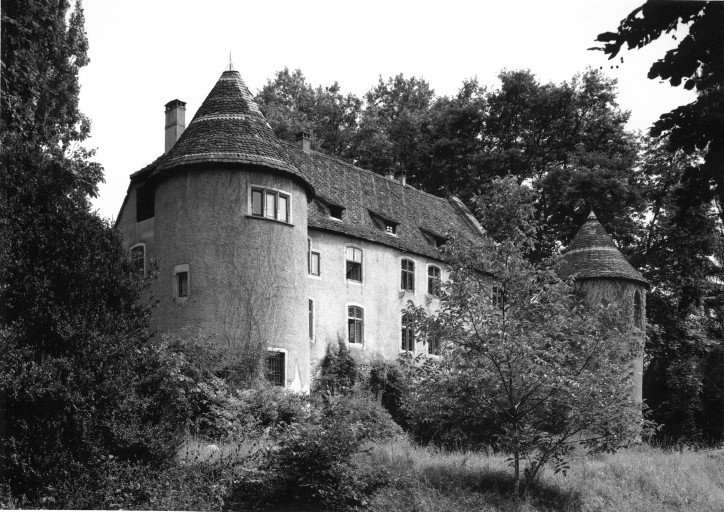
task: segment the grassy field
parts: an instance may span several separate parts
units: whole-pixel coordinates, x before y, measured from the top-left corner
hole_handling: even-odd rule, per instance
[[[371,509],[381,511],[397,510],[431,512],[471,510],[484,511],[611,511],[632,512],[655,511],[724,512],[724,450],[680,451],[667,451],[647,446],[641,446],[615,454],[592,457],[581,454],[573,458],[568,476],[547,472],[543,474],[539,485],[526,502],[511,500],[508,493],[510,489],[510,470],[503,456],[468,453],[444,453],[400,443],[377,446],[364,463],[383,464],[400,477],[397,482],[377,495],[371,505]]]
[[[366,453],[358,455],[358,464],[385,467],[393,477],[392,484],[378,493],[369,505],[371,511],[457,512],[463,511],[498,512],[584,511],[629,512],[724,512],[724,450],[666,450],[643,445],[611,455],[587,456],[583,454],[574,455],[567,477],[544,469],[539,484],[525,502],[511,499],[511,470],[502,455],[467,452],[450,453],[428,448],[415,447],[405,440],[392,443],[375,445]],[[244,456],[258,448],[257,444],[242,445],[223,444],[210,448],[206,444],[191,442],[179,454],[180,463],[213,463]]]

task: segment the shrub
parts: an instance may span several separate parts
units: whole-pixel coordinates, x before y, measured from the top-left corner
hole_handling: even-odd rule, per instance
[[[350,353],[345,341],[339,338],[336,348],[331,344],[327,346],[326,354],[320,363],[319,370],[319,376],[315,381],[313,389],[314,394],[327,395],[345,394],[351,392],[360,377],[358,366],[354,358]]]

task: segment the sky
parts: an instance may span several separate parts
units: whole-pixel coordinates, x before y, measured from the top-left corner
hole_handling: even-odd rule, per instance
[[[319,0],[276,1],[218,0],[126,0],[119,2],[104,0],[83,0],[91,63],[80,71],[80,108],[92,121],[92,134],[86,145],[97,150],[95,159],[105,167],[105,181],[92,205],[102,217],[112,219],[118,215],[131,175],[162,154],[164,142],[164,104],[177,98],[187,102],[187,124],[230,61],[228,56],[254,94],[282,68],[301,69],[309,84],[329,86],[337,80],[345,93],[351,92],[361,97],[382,78],[398,75],[424,77],[439,96],[456,94],[464,79],[476,77],[481,85],[496,88],[500,70],[530,69],[543,82],[561,82],[586,69],[602,67],[606,75],[618,80],[619,105],[630,112],[629,130],[646,130],[662,113],[694,99],[693,93],[645,78],[651,63],[677,44],[669,34],[641,50],[621,52],[624,61],[610,61],[600,52],[590,50],[600,32],[611,31],[643,0],[602,0],[436,1],[368,0],[364,2]]]

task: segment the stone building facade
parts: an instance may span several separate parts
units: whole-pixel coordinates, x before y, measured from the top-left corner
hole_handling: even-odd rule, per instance
[[[225,70],[186,128],[184,103],[176,99],[166,105],[166,153],[133,175],[116,224],[135,263],[145,270],[153,259],[158,261],[160,274],[151,289],[159,301],[153,325],[160,332],[202,331],[232,350],[267,350],[268,375],[278,384],[298,390],[308,390],[316,362],[322,358],[329,344],[342,338],[360,359],[393,359],[402,351],[434,353],[435,348],[412,341],[402,311],[409,299],[432,310],[438,308],[437,283],[447,278],[447,271],[438,249],[451,231],[471,239],[484,235],[480,225],[457,197],[440,198],[418,190],[393,176],[382,176],[310,149],[309,135],[303,134],[295,145],[277,139],[237,71]],[[602,277],[585,274],[585,283]]]

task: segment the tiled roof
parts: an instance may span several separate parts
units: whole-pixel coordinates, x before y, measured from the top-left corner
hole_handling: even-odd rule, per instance
[[[284,142],[283,146],[288,160],[298,168],[314,186],[317,196],[310,204],[308,218],[308,228],[340,233],[438,259],[440,255],[437,249],[426,240],[422,230],[439,236],[455,230],[471,238],[483,233],[482,228],[456,198],[447,199],[438,197],[316,151],[304,151],[296,145]],[[378,227],[372,218],[371,213],[396,224],[396,235],[390,235]],[[342,221],[331,219],[324,203],[345,206]]]
[[[250,164],[256,164],[292,175],[300,179],[309,190],[312,184],[285,158],[279,141],[263,116],[238,72],[231,70],[223,73],[180,138],[173,147],[162,159],[154,173],[168,170],[180,165],[212,162]]]
[[[562,251],[563,255],[557,272],[564,277],[573,276],[580,279],[591,278],[607,278],[626,279],[648,285],[648,283],[637,270],[633,268],[618,249],[611,238],[597,219],[592,211],[568,247]]]

